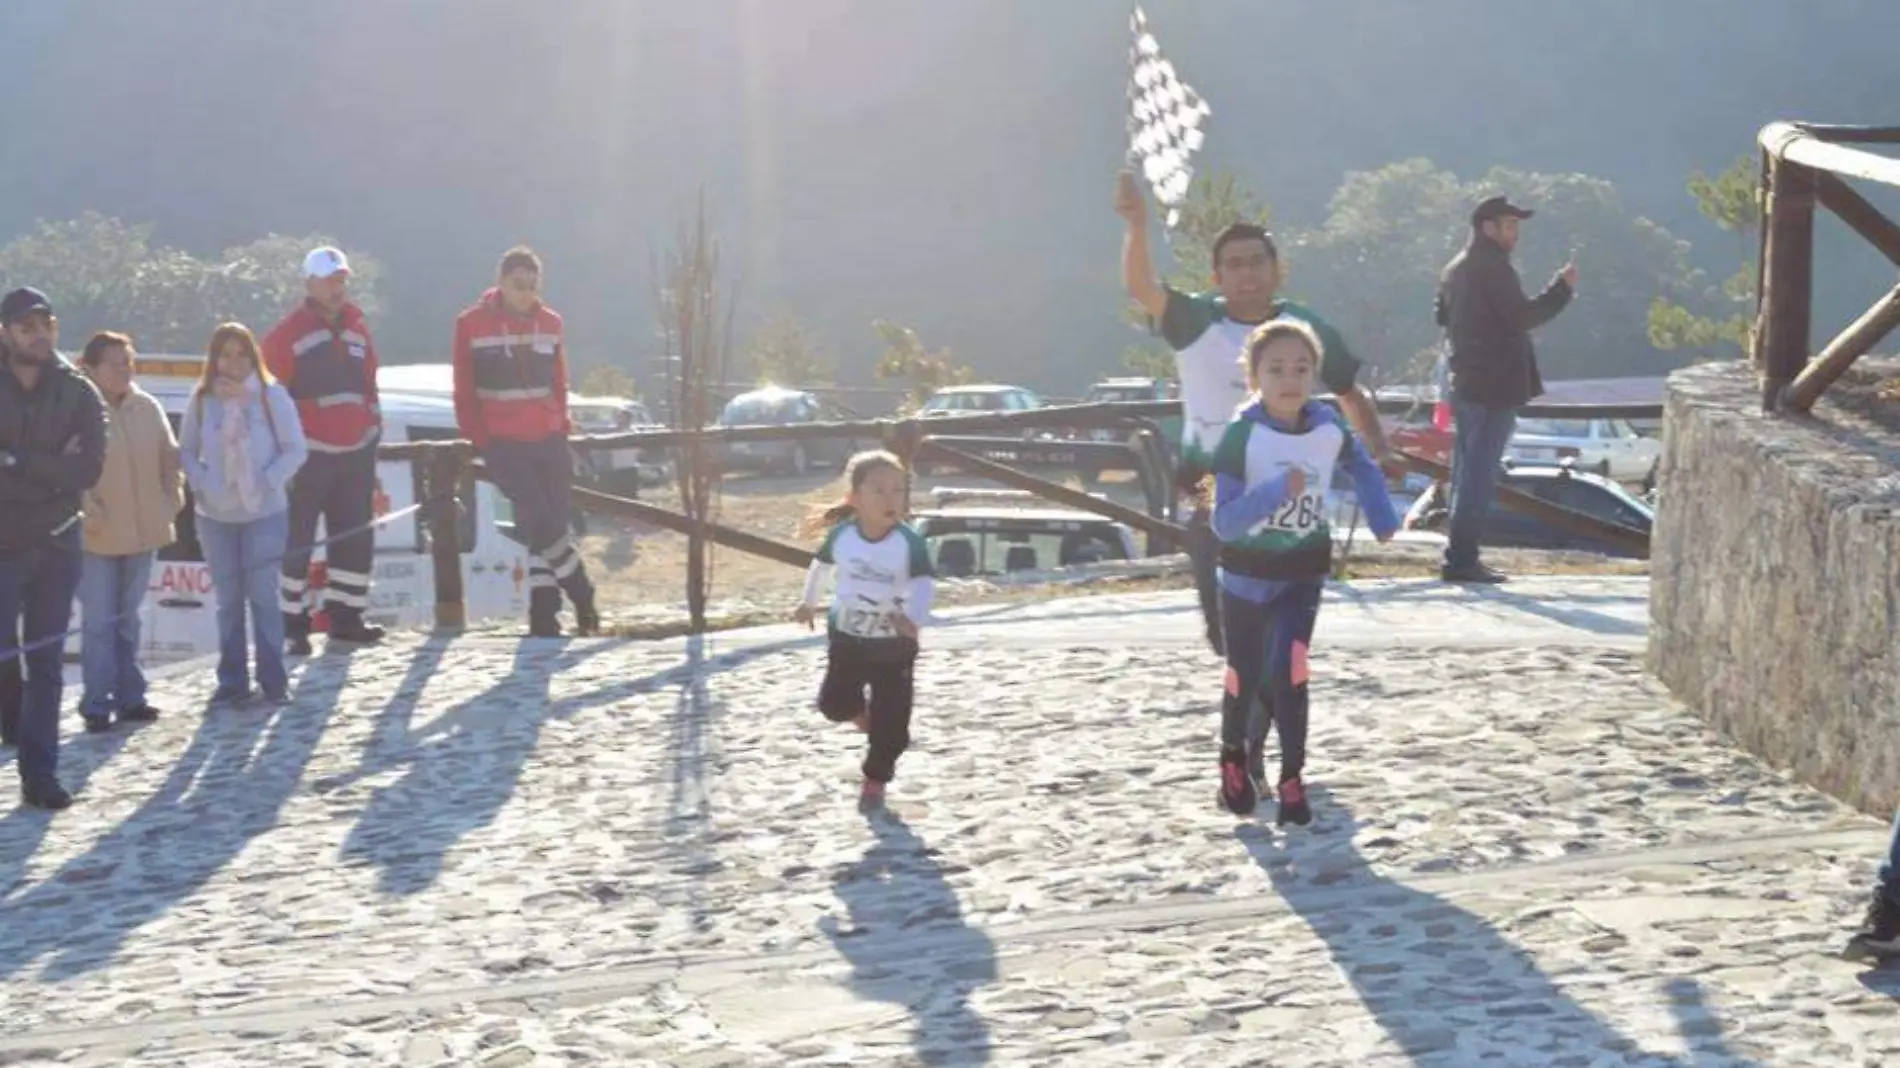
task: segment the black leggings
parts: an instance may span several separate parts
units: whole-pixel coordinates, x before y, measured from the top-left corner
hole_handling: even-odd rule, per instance
[[[1222,590],[1220,600],[1226,644],[1226,666],[1222,711],[1222,746],[1235,751],[1249,745],[1263,748],[1270,726],[1278,725],[1281,743],[1280,782],[1302,775],[1308,726],[1308,653],[1323,587],[1323,578],[1290,582],[1265,605]]]
[[[818,694],[818,708],[831,722],[846,722],[869,712],[868,749],[862,768],[865,778],[885,784],[893,780],[896,761],[908,747],[914,688],[914,666],[918,648],[915,642],[904,638],[860,639],[834,632],[829,637],[827,668]]]

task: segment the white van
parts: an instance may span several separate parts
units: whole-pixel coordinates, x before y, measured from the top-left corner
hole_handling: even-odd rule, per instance
[[[429,627],[434,623],[433,563],[425,540],[426,522],[422,510],[415,508],[421,463],[391,461],[377,464],[376,515],[393,517],[376,527],[369,621],[393,628]],[[141,609],[143,661],[158,664],[217,652],[218,640],[211,578],[197,541],[193,508],[189,502],[178,519],[177,541],[159,551],[148,592]],[[490,484],[469,477],[458,494],[463,506],[460,535],[466,620],[526,619],[526,547],[511,538],[513,519],[505,498]],[[450,401],[396,394],[383,396],[384,442],[451,440],[458,436]],[[139,355],[138,384],[160,401],[177,431],[204,358]],[[313,553],[310,584],[315,597],[324,574],[322,546]],[[77,633],[68,643],[68,656],[78,655]],[[80,626],[77,604],[71,627]],[[320,614],[312,622],[320,629],[324,622]]]
[[[576,473],[604,492],[637,497],[640,487],[663,483],[672,475],[665,449],[620,448],[589,451],[584,465],[577,465]],[[576,434],[602,435],[640,429],[660,429],[645,405],[638,401],[614,397],[586,395],[568,391],[569,412]],[[385,398],[397,395],[453,400],[453,368],[448,363],[421,363],[379,367],[378,390]]]

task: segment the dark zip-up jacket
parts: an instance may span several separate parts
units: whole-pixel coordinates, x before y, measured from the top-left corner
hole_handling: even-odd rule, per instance
[[[44,365],[34,388],[28,392],[4,360],[0,358],[0,451],[12,455],[13,463],[0,467],[0,553],[36,548],[54,533],[75,527],[81,516],[81,496],[98,482],[103,470],[107,427],[104,403],[96,388],[77,368],[57,357]]]
[[[1436,320],[1448,332],[1453,395],[1459,400],[1492,408],[1519,408],[1544,392],[1530,332],[1558,315],[1572,299],[1572,290],[1559,274],[1536,298],[1527,297],[1508,253],[1483,234],[1474,234],[1470,243],[1444,268],[1436,302]]]

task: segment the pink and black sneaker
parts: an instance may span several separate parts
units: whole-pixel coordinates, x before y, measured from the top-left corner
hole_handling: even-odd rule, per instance
[[[1302,781],[1298,776],[1281,782],[1278,787],[1278,800],[1277,825],[1283,825],[1290,822],[1302,826],[1308,825],[1312,819],[1312,813]]]
[[[886,796],[886,784],[868,778],[862,781],[858,804],[859,810],[866,813],[880,810],[884,808]]]
[[[1218,802],[1222,808],[1236,815],[1249,815],[1256,809],[1258,798],[1256,788],[1246,766],[1246,756],[1243,750],[1227,749],[1222,752],[1220,763],[1221,786],[1218,796]]]

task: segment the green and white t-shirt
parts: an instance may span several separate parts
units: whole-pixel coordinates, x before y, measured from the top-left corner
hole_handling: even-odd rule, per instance
[[[1246,323],[1229,318],[1225,298],[1216,293],[1185,294],[1168,287],[1167,302],[1157,331],[1175,351],[1183,406],[1182,465],[1208,469],[1215,449],[1230,421],[1249,396],[1242,356],[1246,337],[1260,323]],[[1311,310],[1295,302],[1282,300],[1275,304],[1272,318],[1287,317],[1303,321],[1315,331],[1323,345],[1319,380],[1337,395],[1352,389],[1360,364],[1336,329]]]
[[[922,626],[928,618],[933,592],[933,569],[924,538],[908,525],[900,523],[876,542],[865,537],[854,520],[846,520],[829,530],[809,568],[803,602],[815,608],[828,578],[836,577],[827,624],[831,632],[861,639],[890,639],[900,637],[892,623],[893,615],[901,611],[912,623]]]

